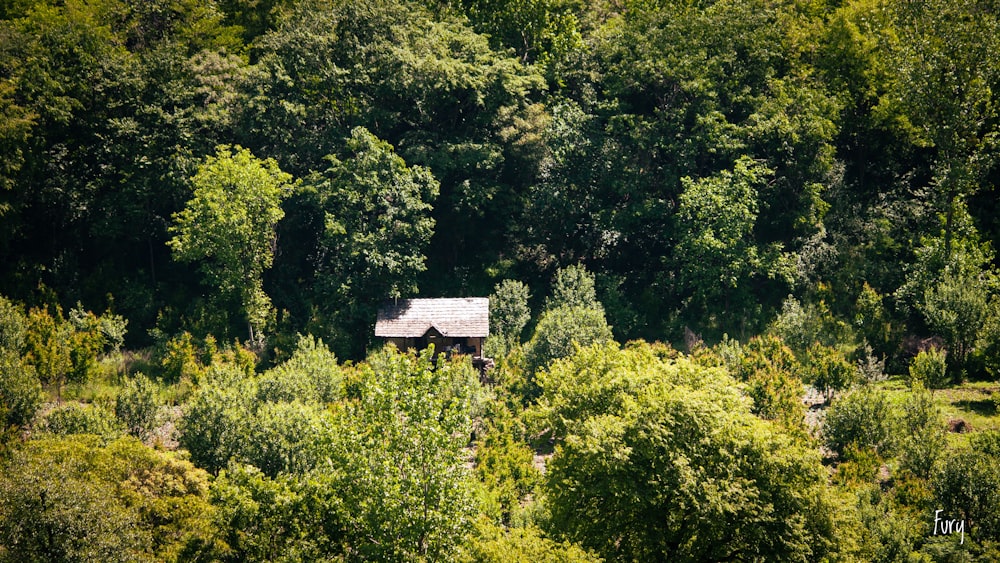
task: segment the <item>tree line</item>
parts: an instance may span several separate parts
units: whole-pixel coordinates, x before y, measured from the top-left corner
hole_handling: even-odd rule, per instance
[[[26,303],[113,311],[129,319],[136,346],[150,344],[149,330],[260,340],[265,349],[302,331],[322,336],[342,357],[364,358],[376,304],[391,296],[488,295],[504,279],[519,279],[540,296],[558,268],[581,263],[597,275],[597,288],[617,337],[681,342],[686,329],[710,342],[758,335],[790,305],[849,326],[880,355],[897,361],[909,337],[946,339],[951,371],[986,375],[997,361],[980,341],[995,326],[995,265],[996,9],[991,3],[753,2],[658,3],[309,1],[191,3],[178,0],[136,6],[108,2],[11,2],[3,9],[0,97],[2,124],[2,294]]]
[[[991,561],[1000,558],[998,408],[1000,317],[996,210],[1000,5],[990,1],[778,1],[379,0],[57,1],[11,0],[0,6],[0,332],[0,561],[412,561],[707,561]],[[484,348],[497,367],[480,375],[467,359],[377,346],[371,334],[377,308],[387,297],[490,295],[490,333]],[[941,405],[972,387],[976,426],[944,417]],[[964,539],[937,534],[936,518],[963,523]]]

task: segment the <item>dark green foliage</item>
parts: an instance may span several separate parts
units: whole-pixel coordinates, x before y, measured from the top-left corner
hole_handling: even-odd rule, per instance
[[[562,265],[584,263],[596,274],[617,338],[679,341],[686,327],[710,343],[727,333],[745,340],[771,324],[791,291],[805,318],[778,330],[798,355],[816,339],[830,347],[868,343],[894,370],[901,369],[900,338],[936,331],[948,341],[950,372],[978,376],[995,364],[986,336],[995,284],[990,268],[998,231],[993,216],[996,141],[997,17],[974,2],[808,4],[753,2],[617,5],[546,0],[478,2],[229,0],[216,4],[171,0],[140,8],[118,0],[90,4],[75,0],[51,5],[16,3],[4,8],[0,62],[0,186],[0,261],[11,265],[0,277],[0,290],[35,307],[84,303],[80,310],[113,308],[132,323],[129,339],[147,345],[149,328],[227,341],[266,329],[280,343],[306,332],[321,334],[342,358],[363,359],[376,304],[389,296],[486,294],[500,278],[517,277],[537,294],[546,275]],[[211,284],[223,290],[204,297],[192,269],[215,260],[191,249],[192,265],[170,261],[171,220],[192,197],[191,184],[223,143],[237,144],[306,183],[257,225],[253,257],[219,262]],[[56,385],[45,366],[36,373],[49,385]]]
[[[424,250],[434,231],[435,222],[430,213],[439,190],[439,183],[428,169],[419,166],[409,167],[388,143],[361,127],[352,130],[340,157],[328,156],[328,169],[307,178],[302,195],[310,200],[322,222],[315,262],[317,289],[317,309],[325,315],[330,338],[340,355],[359,356],[362,351],[357,345],[367,343],[356,336],[369,333],[379,304],[385,299],[415,293],[417,276],[426,269]]]
[[[674,254],[681,294],[685,301],[688,318],[716,334],[727,332],[746,332],[743,323],[755,321],[760,300],[750,289],[769,283],[789,285],[792,278],[792,263],[780,244],[760,245],[753,238],[759,213],[758,190],[773,172],[746,158],[736,161],[733,171],[723,171],[719,175],[695,181],[688,177],[683,178],[677,218],[680,235]],[[736,320],[739,324],[729,324],[726,319]]]

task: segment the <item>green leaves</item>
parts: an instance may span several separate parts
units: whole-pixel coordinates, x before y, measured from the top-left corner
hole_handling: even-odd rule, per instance
[[[463,468],[462,449],[469,439],[471,398],[479,384],[469,363],[435,363],[432,347],[416,356],[398,353],[391,347],[376,354],[360,367],[360,394],[358,403],[349,407],[346,428],[339,446],[348,480],[345,484],[345,504],[356,507],[350,519],[357,550],[366,557],[380,560],[425,558],[433,560],[444,557],[453,550],[469,530],[475,507],[467,471]]]
[[[755,284],[768,283],[789,286],[793,277],[791,257],[783,252],[780,244],[765,245],[756,242],[756,229],[759,210],[758,191],[772,173],[764,166],[745,157],[737,161],[732,171],[724,171],[716,176],[695,181],[688,178],[681,179],[685,189],[680,197],[677,219],[680,234],[673,261],[679,271],[679,281],[686,297],[686,316],[713,327],[717,331],[742,328],[723,324],[735,309],[741,312],[736,316],[744,321],[752,319],[760,298],[752,289]]]
[[[347,141],[340,157],[328,156],[330,167],[323,172],[314,174],[306,181],[302,192],[323,218],[315,261],[318,291],[315,297],[318,309],[331,317],[341,330],[368,333],[378,305],[383,299],[415,293],[417,276],[426,269],[425,254],[436,225],[431,213],[440,185],[427,168],[408,166],[387,142],[379,139],[364,128],[355,128]],[[338,339],[333,345],[344,354],[358,355],[361,341],[356,334],[344,335],[351,347]]]
[[[552,515],[550,532],[590,547],[609,560],[658,560],[701,561],[748,557],[755,553],[767,553],[769,557],[804,561],[821,556],[831,547],[832,527],[824,494],[825,476],[817,455],[788,435],[753,416],[735,390],[735,382],[719,370],[702,368],[685,359],[667,360],[645,345],[623,350],[596,347],[581,351],[571,362],[557,362],[553,379],[547,380],[541,405],[552,400],[553,414],[563,421],[567,434],[547,467],[545,490]]]
[[[2,561],[97,561],[122,562],[155,559],[172,560],[184,554],[190,559],[211,542],[206,520],[210,519],[214,509],[207,503],[208,482],[205,473],[171,454],[152,450],[131,438],[124,438],[101,446],[95,437],[47,438],[29,442],[4,462],[0,477],[0,542],[5,548],[0,554]]]
[[[238,298],[249,323],[251,340],[255,341],[265,326],[271,311],[270,300],[263,290],[262,275],[273,263],[276,225],[284,215],[281,204],[290,187],[291,176],[281,171],[273,160],[258,160],[248,150],[236,147],[235,155],[229,147],[219,147],[215,156],[208,157],[199,167],[192,180],[195,193],[184,209],[173,217],[175,223],[170,229],[175,235],[168,243],[178,261],[200,261],[208,282],[224,296]]]

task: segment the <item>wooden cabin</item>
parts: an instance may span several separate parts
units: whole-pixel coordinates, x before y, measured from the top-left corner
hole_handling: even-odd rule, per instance
[[[423,298],[419,299],[399,299],[387,302],[378,311],[374,334],[402,350],[413,349],[423,349],[433,343],[436,352],[472,355],[474,364],[483,362],[483,343],[489,332],[489,298]]]

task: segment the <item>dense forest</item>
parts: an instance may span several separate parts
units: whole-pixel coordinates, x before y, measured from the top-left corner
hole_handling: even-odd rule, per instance
[[[988,0],[3,0],[0,17],[0,561],[995,561],[1000,559],[1000,264],[1000,2]],[[377,308],[388,298],[490,296],[489,371],[478,372],[466,357],[383,347],[373,334]]]

